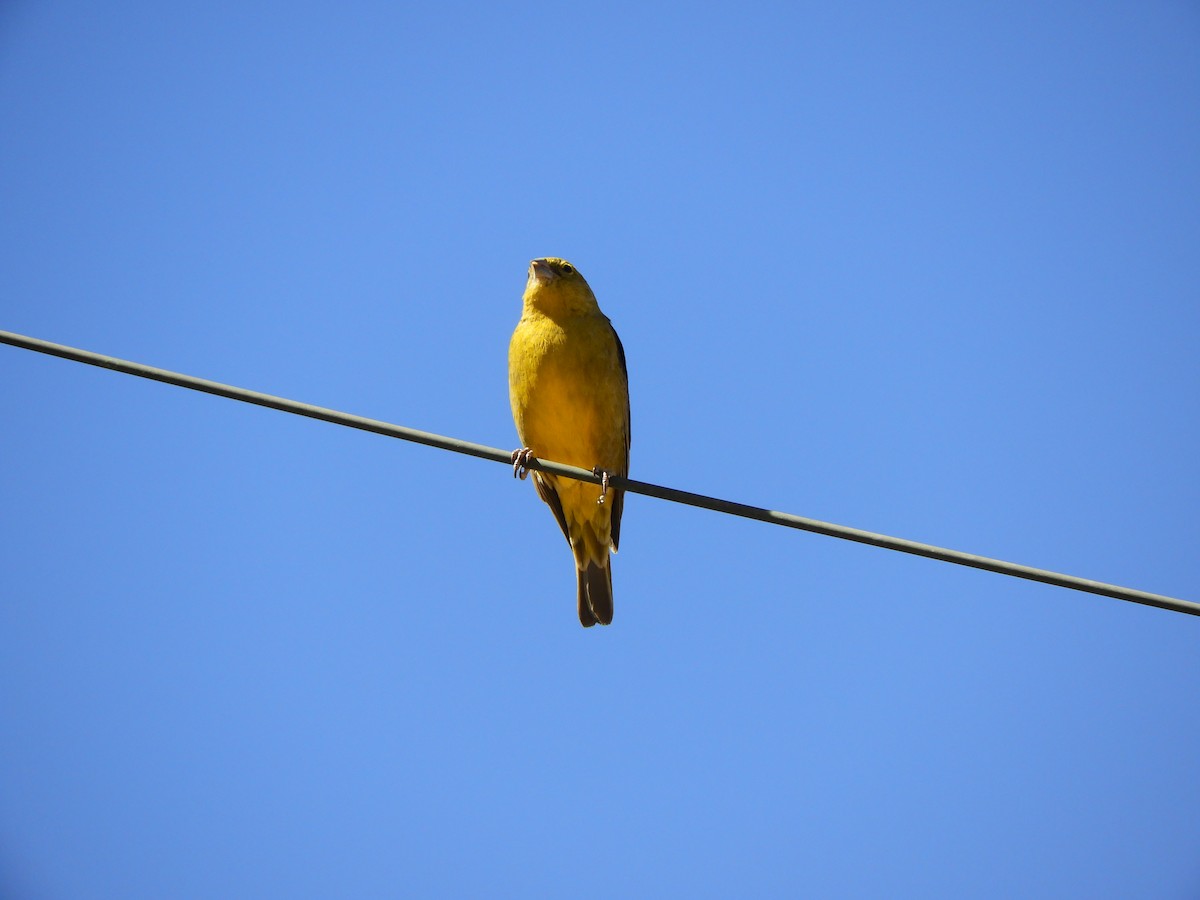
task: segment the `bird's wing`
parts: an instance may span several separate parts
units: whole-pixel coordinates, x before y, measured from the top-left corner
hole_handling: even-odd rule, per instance
[[[540,472],[534,471],[533,476],[534,485],[539,496],[551,509],[569,545],[571,541],[568,526],[559,496],[547,476]]]
[[[624,422],[624,453],[619,474],[623,476],[628,476],[631,438],[631,414],[629,401],[628,376],[624,349],[619,337],[609,322],[609,326],[617,348],[622,374],[626,387],[626,416]],[[614,551],[619,549],[620,524],[623,511],[624,490],[615,490],[612,503],[611,526],[611,540]]]

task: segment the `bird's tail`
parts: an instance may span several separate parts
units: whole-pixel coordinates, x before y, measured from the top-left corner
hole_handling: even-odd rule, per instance
[[[597,624],[610,625],[613,617],[613,605],[611,571],[607,557],[602,564],[589,560],[577,560],[578,596],[578,614],[582,626],[587,627]]]

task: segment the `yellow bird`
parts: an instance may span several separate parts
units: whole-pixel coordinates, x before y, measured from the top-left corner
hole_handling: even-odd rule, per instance
[[[522,449],[513,452],[514,474],[525,478],[529,459],[535,457],[596,471],[603,479],[602,486],[534,471],[533,480],[538,494],[550,507],[572,549],[578,577],[578,616],[583,627],[612,623],[613,606],[609,552],[618,550],[624,491],[608,488],[607,476],[628,474],[630,439],[630,413],[627,374],[623,347],[608,318],[601,312],[590,286],[572,264],[556,257],[532,260],[523,299],[523,314],[513,334],[509,350],[509,381],[511,406]]]

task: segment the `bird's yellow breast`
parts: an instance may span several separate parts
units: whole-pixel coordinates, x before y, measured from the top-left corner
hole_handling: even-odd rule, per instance
[[[628,427],[627,386],[616,338],[606,317],[599,313],[553,318],[527,309],[512,337],[509,353],[510,399],[521,443],[533,450],[535,456],[589,469],[595,466],[618,472],[624,471]]]

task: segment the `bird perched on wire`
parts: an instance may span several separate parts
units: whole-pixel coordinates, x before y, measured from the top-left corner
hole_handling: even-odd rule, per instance
[[[609,552],[618,550],[624,491],[607,485],[609,475],[627,476],[630,444],[630,412],[627,373],[623,347],[608,318],[601,311],[587,282],[572,264],[556,257],[532,260],[523,299],[523,313],[511,339],[509,351],[509,385],[512,410],[522,448],[513,452],[514,475],[526,478],[528,461],[534,457],[592,470],[603,479],[600,485],[533,471],[533,479],[538,495],[548,504],[571,547],[577,570],[579,620],[584,627],[612,623],[613,605]]]

